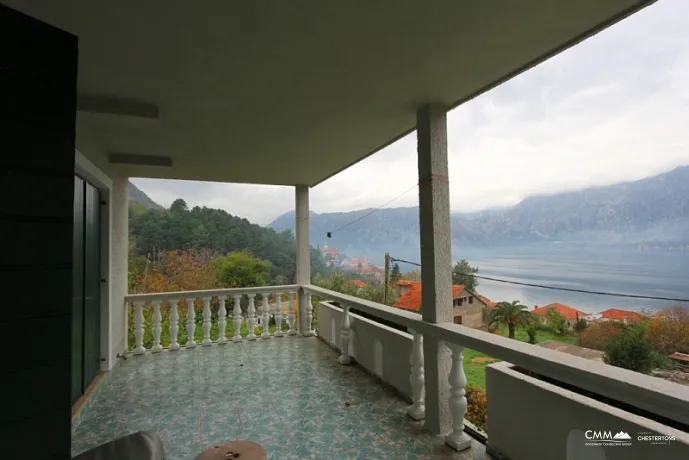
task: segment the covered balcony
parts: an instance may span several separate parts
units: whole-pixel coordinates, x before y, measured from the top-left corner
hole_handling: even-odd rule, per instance
[[[149,430],[161,439],[167,459],[190,459],[213,444],[247,437],[263,445],[271,458],[393,458],[628,459],[689,457],[689,395],[678,385],[452,324],[449,182],[446,112],[653,3],[647,0],[494,2],[301,2],[123,2],[1,0],[0,33],[4,44],[0,74],[0,147],[5,196],[12,196],[3,215],[12,248],[1,264],[10,304],[32,307],[3,309],[0,325],[5,342],[26,346],[6,360],[3,458],[24,458],[29,447],[41,442],[36,458],[67,458],[137,430]],[[128,180],[134,177],[293,186],[296,212],[296,274],[290,286],[128,295]],[[309,190],[415,129],[417,134],[423,314],[419,315],[311,286],[309,218]],[[479,433],[464,421],[467,408],[462,358],[466,347],[505,361],[488,368],[489,419],[487,433]],[[636,434],[632,448],[589,442],[588,431]],[[28,330],[41,332],[39,339],[26,340]]]

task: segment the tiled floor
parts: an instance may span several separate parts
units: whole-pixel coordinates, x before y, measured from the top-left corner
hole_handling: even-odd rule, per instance
[[[157,355],[131,356],[113,371],[74,433],[72,449],[75,454],[125,434],[144,429],[153,429],[161,436],[168,460],[189,460],[204,449],[218,443],[241,438],[255,440],[264,446],[270,458],[281,459],[315,458],[320,459],[416,459],[435,458],[484,459],[484,446],[478,443],[464,453],[456,453],[405,415],[406,403],[357,367],[338,365],[336,352],[315,338],[286,337],[162,353]]]

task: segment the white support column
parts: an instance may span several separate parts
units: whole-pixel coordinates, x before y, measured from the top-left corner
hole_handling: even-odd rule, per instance
[[[153,304],[154,309],[153,320],[153,326],[152,330],[153,334],[153,345],[151,350],[154,353],[162,352],[163,348],[160,342],[160,338],[162,329],[161,324],[162,317],[161,316],[160,309],[161,301],[157,300],[156,302],[154,299]]]
[[[179,319],[178,306],[179,298],[170,300],[171,305],[170,324],[170,338],[171,342],[168,351],[175,351],[179,350],[180,346],[177,340],[179,331]]]
[[[341,355],[338,359],[339,363],[343,365],[351,364],[351,358],[349,354],[350,333],[351,325],[349,311],[350,307],[346,305],[343,307],[343,311],[341,327]]]
[[[413,404],[407,410],[407,414],[413,419],[418,421],[425,418],[425,391],[424,370],[423,347],[423,335],[413,330],[409,329],[409,333],[413,335],[413,342],[412,351],[410,357],[410,382],[412,390],[412,400]]]
[[[295,187],[296,245],[296,284],[301,285],[310,284],[310,240],[309,231],[310,227],[309,220],[309,187],[305,185],[298,185]],[[298,291],[299,300],[298,321],[298,331],[303,335],[307,335],[309,331],[307,323],[307,296],[301,287]]]
[[[109,300],[109,328],[111,336],[110,359],[110,366],[117,362],[117,355],[123,353],[127,348],[128,339],[127,334],[127,305],[124,299],[128,292],[128,266],[129,244],[128,207],[128,177],[116,177],[112,179],[110,198],[110,233]]]
[[[262,331],[261,338],[265,339],[271,337],[269,329],[270,315],[270,306],[268,300],[269,296],[268,292],[263,294],[262,309],[262,324],[263,326]]]
[[[282,293],[276,293],[275,296],[276,300],[275,305],[275,311],[274,316],[276,325],[276,329],[273,337],[283,337],[283,333],[281,329],[282,327],[282,323],[283,319],[282,312],[281,297]]]
[[[196,329],[195,320],[195,310],[194,306],[195,300],[194,298],[190,299],[186,299],[184,300],[187,306],[187,326],[188,340],[186,344],[186,348],[190,349],[196,347],[196,343],[194,339],[195,327]]]
[[[242,314],[241,316],[241,295],[234,295],[233,320],[234,331],[234,335],[232,341],[236,343],[242,341],[241,332]]]
[[[249,301],[248,310],[248,318],[247,320],[249,331],[247,338],[250,341],[256,340],[257,336],[255,335],[256,319],[255,298],[255,294],[248,294]]]
[[[226,331],[227,322],[226,318],[227,314],[225,302],[226,303],[227,296],[219,296],[218,299],[219,303],[218,318],[218,323],[219,337],[217,343],[220,344],[227,344]]]
[[[141,355],[145,353],[145,348],[143,345],[144,325],[143,310],[143,302],[135,302],[135,330],[134,328],[135,335],[135,344],[136,346],[134,352],[135,355]]]
[[[446,443],[456,450],[461,451],[471,447],[471,438],[464,431],[464,418],[467,411],[467,400],[465,396],[465,388],[467,381],[463,366],[463,354],[464,348],[453,344],[447,344],[452,352],[452,364],[448,380],[451,389],[449,399],[449,405],[452,415],[452,432],[446,436]]]
[[[451,252],[449,190],[447,148],[447,131],[446,108],[441,105],[426,105],[417,111],[417,124],[420,232],[422,275],[422,320],[433,323],[452,322],[451,271],[452,263]],[[451,415],[447,403],[449,396],[449,388],[446,376],[450,369],[450,355],[448,349],[438,340],[428,336],[423,341],[426,394],[426,409],[425,426],[433,434],[445,434],[451,430]]]
[[[306,331],[303,335],[307,337],[315,336],[315,332],[313,328],[313,311],[312,296],[309,292],[305,293],[306,301]]]

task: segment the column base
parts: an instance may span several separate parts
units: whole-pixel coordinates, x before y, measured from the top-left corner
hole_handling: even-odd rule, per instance
[[[305,333],[302,335],[305,337],[311,337],[316,336],[316,335],[315,331],[309,331]]]
[[[197,343],[194,341],[190,341],[192,342],[187,342],[186,347],[186,348],[191,349],[196,347]]]
[[[351,364],[352,361],[350,356],[346,356],[340,355],[342,356],[338,357],[338,362],[342,365],[347,365]]]
[[[137,348],[136,348],[133,353],[135,355],[143,355],[145,352],[145,348],[141,347]]]
[[[255,341],[257,338],[257,336],[253,335],[249,335],[247,338],[247,340],[251,341]]]
[[[157,353],[162,352],[163,348],[161,345],[157,345],[152,347],[151,350],[152,353]]]
[[[271,336],[270,333],[262,333],[260,337],[263,339],[269,339],[273,336]]]
[[[237,343],[242,342],[242,338],[240,337],[236,337],[236,336],[232,338],[232,342],[235,343]]]
[[[469,435],[462,431],[462,432],[456,435],[453,433],[446,436],[445,441],[449,446],[458,451],[462,451],[467,449],[471,447],[471,439]]]
[[[171,344],[168,348],[168,351],[178,351],[180,349],[180,345],[177,343],[173,343],[175,344]]]
[[[413,405],[408,408],[406,412],[409,417],[416,421],[423,420],[425,417],[425,407],[422,405],[418,406],[414,405]]]
[[[217,342],[217,344],[222,345],[226,344],[229,341],[225,338],[219,338]]]
[[[274,337],[283,337],[284,335],[284,333],[280,330],[276,330],[276,331],[273,336]]]
[[[288,336],[292,336],[297,335],[297,332],[294,330],[289,330],[287,333]]]

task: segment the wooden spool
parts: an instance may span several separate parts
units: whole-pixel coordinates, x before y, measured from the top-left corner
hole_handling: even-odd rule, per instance
[[[254,442],[246,440],[237,440],[227,443],[219,444],[205,450],[195,457],[195,460],[267,460],[266,450],[260,445]]]

